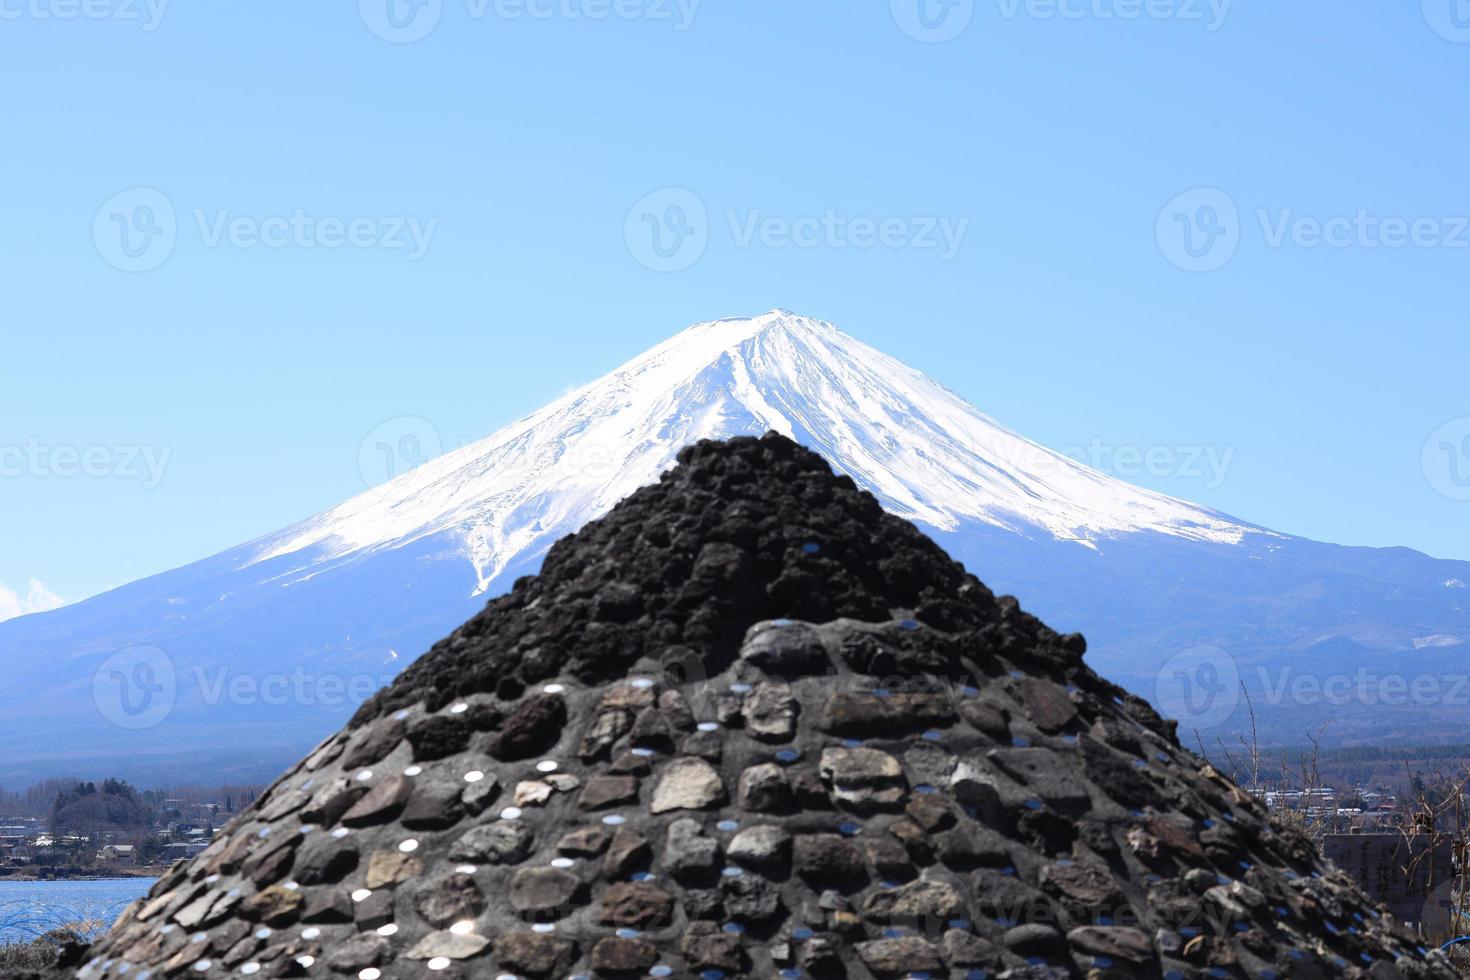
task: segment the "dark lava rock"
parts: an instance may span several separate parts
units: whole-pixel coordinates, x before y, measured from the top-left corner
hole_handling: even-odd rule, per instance
[[[565,702],[559,697],[550,694],[527,699],[506,722],[490,746],[490,754],[501,761],[512,761],[530,758],[551,748],[559,739],[567,719]]]
[[[546,977],[569,972],[578,959],[577,944],[571,940],[545,934],[522,932],[506,934],[495,941],[495,951],[503,967],[534,977]]]
[[[991,977],[1001,980],[1280,978],[1367,980],[1453,980],[1449,964],[1317,858],[1309,842],[1178,743],[1173,725],[1087,668],[1081,638],[1056,634],[1007,597],[998,599],[915,528],[788,439],[770,437],[690,446],[674,470],[549,551],[542,567],[434,647],[218,834],[203,855],[177,865],[64,972],[95,980],[226,976],[371,978],[750,977]]]

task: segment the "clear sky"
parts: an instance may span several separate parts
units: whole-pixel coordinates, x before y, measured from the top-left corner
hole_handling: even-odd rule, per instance
[[[0,156],[0,614],[79,597],[208,555],[317,512],[363,489],[359,447],[385,418],[425,417],[451,446],[482,436],[696,321],[784,307],[829,320],[957,390],[1007,425],[1142,483],[1280,530],[1341,543],[1412,546],[1442,557],[1470,557],[1470,351],[1466,84],[1470,77],[1470,9],[1460,0],[1252,2],[1156,0],[846,0],[387,0],[0,0],[4,154]]]

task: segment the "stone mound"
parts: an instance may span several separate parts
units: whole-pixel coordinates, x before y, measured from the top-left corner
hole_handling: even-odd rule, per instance
[[[920,533],[792,441],[773,436],[691,446],[676,469],[549,553],[544,568],[441,643],[231,823],[201,856],[173,868],[87,955],[79,977],[311,976],[387,980],[424,977],[929,978],[1447,978],[1455,971],[1320,861],[1304,837],[1271,823],[1259,803],[1179,746],[1168,722],[1085,667],[1081,637],[1059,635],[984,587]]]

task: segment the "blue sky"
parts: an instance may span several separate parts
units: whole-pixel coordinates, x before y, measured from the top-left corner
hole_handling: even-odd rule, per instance
[[[205,556],[322,510],[362,489],[358,447],[385,418],[423,416],[453,445],[480,437],[698,320],[784,307],[824,318],[934,376],[1010,426],[1053,446],[1079,449],[1136,481],[1284,531],[1342,543],[1413,546],[1439,556],[1470,558],[1470,403],[1464,286],[1470,259],[1463,94],[1470,71],[1470,5],[1454,0],[1210,4],[1208,0],[932,0],[871,1],[429,0],[420,9],[389,1],[2,0],[0,74],[6,86],[0,281],[0,613],[78,597]],[[1187,465],[1204,448],[1228,465]],[[643,214],[663,229],[657,250]]]

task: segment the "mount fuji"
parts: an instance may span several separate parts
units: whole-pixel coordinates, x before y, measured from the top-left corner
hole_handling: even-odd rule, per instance
[[[1469,689],[1460,689],[1470,637],[1469,563],[1436,560],[1406,549],[1347,548],[1285,535],[1122,482],[1013,433],[931,379],[821,321],[775,310],[760,317],[699,323],[597,380],[479,442],[454,450],[311,519],[212,557],[55,611],[0,623],[0,655],[10,675],[0,694],[0,783],[66,774],[117,774],[152,782],[267,778],[345,720],[359,702],[522,574],[534,572],[549,547],[670,467],[679,449],[695,440],[779,431],[814,449],[896,513],[917,523],[995,590],[1014,593],[1052,625],[1088,635],[1092,666],[1171,711],[1210,740],[1237,727],[1251,709],[1266,740],[1291,742],[1331,721],[1329,740],[1470,740]],[[1432,695],[1399,694],[1399,678],[1410,684],[1434,683]]]

